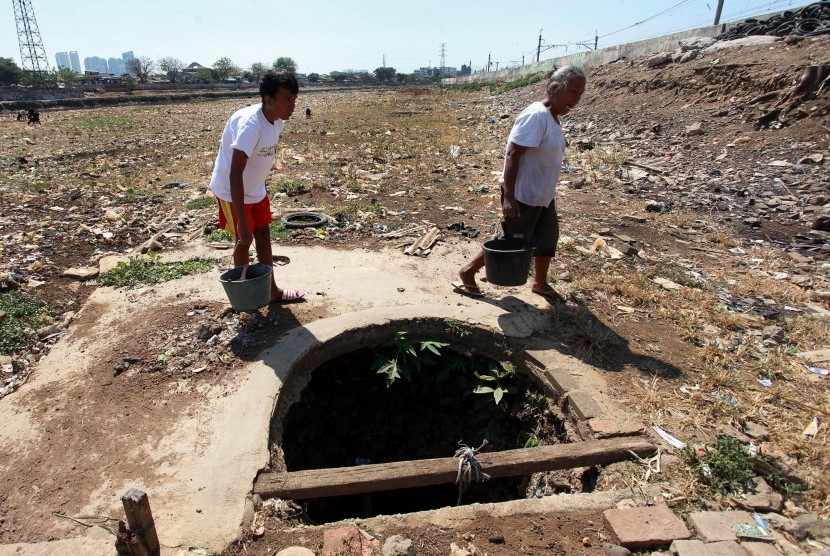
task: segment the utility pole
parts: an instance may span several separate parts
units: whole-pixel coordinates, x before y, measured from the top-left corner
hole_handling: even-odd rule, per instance
[[[384,68],[386,67],[385,56],[386,55],[383,55],[383,59],[382,66]]]
[[[41,77],[50,70],[48,61],[34,13],[31,0],[13,0],[13,4],[21,58],[22,69],[33,72]]]
[[[722,11],[724,0],[718,0],[715,17],[713,25],[717,25],[720,23],[720,19]]]
[[[445,72],[445,63],[446,47],[446,43],[441,43],[440,46],[440,56],[441,64],[440,73],[442,77],[444,76]]]
[[[491,63],[491,53],[488,53],[487,71],[488,72],[490,71]]]
[[[595,30],[595,39],[594,50],[596,51],[598,47],[598,32],[599,31]]]
[[[538,63],[540,59],[541,46],[542,40],[542,30],[544,29],[540,29],[538,40],[536,62]]]
[[[498,69],[499,61],[497,61],[495,62],[496,66],[496,71],[498,71]]]

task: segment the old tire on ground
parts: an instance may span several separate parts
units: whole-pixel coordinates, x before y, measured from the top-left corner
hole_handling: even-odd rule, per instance
[[[288,228],[295,228],[318,227],[325,225],[328,221],[328,219],[324,214],[316,212],[297,212],[283,216],[281,222]]]

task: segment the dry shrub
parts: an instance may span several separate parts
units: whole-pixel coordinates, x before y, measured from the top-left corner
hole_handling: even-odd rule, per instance
[[[655,292],[655,287],[643,275],[636,275],[622,276],[617,275],[604,277],[598,286],[599,289],[612,296],[622,298],[628,305],[635,306],[642,306],[651,304],[658,300],[659,296]]]
[[[808,301],[808,296],[803,290],[784,280],[776,280],[768,277],[754,276],[749,273],[739,274],[735,282],[731,287],[731,293],[738,299],[745,297],[756,297],[761,295],[781,301],[785,301],[789,303],[803,303]]]
[[[808,351],[818,349],[827,344],[827,338],[830,337],[830,322],[826,319],[816,316],[802,316],[788,320],[786,324],[786,331],[789,342],[797,345],[799,349]]]
[[[761,324],[760,318],[745,314],[736,312],[716,309],[713,306],[707,314],[709,322],[726,330],[737,331],[744,330],[751,327],[753,324],[757,325]]]
[[[593,319],[584,321],[580,326],[573,327],[565,336],[567,344],[576,352],[579,357],[587,359],[592,359],[613,348],[619,344],[619,339],[616,333],[600,322]]]
[[[734,365],[731,357],[723,357],[720,362],[711,363],[706,365],[703,369],[700,377],[702,386],[706,391],[717,390],[739,391],[743,389],[747,381],[747,374]]]
[[[735,238],[732,232],[726,229],[716,229],[711,231],[705,236],[708,242],[720,245],[727,249],[736,247],[741,243]]]
[[[650,380],[640,378],[632,379],[632,384],[637,395],[635,399],[636,407],[641,414],[648,414],[651,418],[651,422],[659,422],[666,412],[666,402],[667,392],[671,390],[667,382],[655,376]]]
[[[556,328],[562,331],[563,340],[581,358],[590,359],[598,357],[603,353],[619,345],[620,340],[617,334],[611,329],[592,315],[574,307],[566,306],[556,311],[553,316]]]

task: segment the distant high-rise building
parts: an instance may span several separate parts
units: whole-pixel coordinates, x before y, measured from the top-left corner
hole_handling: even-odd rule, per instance
[[[71,67],[76,73],[82,73],[78,52],[76,51],[70,51],[69,54],[70,59]]]
[[[134,75],[130,68],[129,61],[135,59],[133,51],[128,51],[123,53],[122,54],[122,59],[124,63],[125,69],[125,73],[129,73],[130,75]]]
[[[70,58],[68,52],[58,52],[55,56],[58,69],[71,68],[71,63]]]
[[[108,68],[108,72],[113,75],[120,76],[126,73],[125,64],[123,59],[119,58],[112,57],[107,60]]]
[[[70,68],[77,73],[81,73],[81,67],[77,51],[70,51],[68,52],[60,52],[56,53],[56,58],[58,69],[66,68]]]
[[[84,63],[85,71],[90,72],[104,73],[105,74],[109,73],[109,70],[106,59],[96,56],[84,58]]]

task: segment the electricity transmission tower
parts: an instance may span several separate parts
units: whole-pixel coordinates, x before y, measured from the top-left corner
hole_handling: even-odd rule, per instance
[[[31,71],[40,76],[50,70],[48,60],[35,17],[31,0],[13,0],[13,4],[21,58],[22,70]]]
[[[446,43],[440,43],[440,74],[442,78],[445,74],[445,63],[446,47]]]

